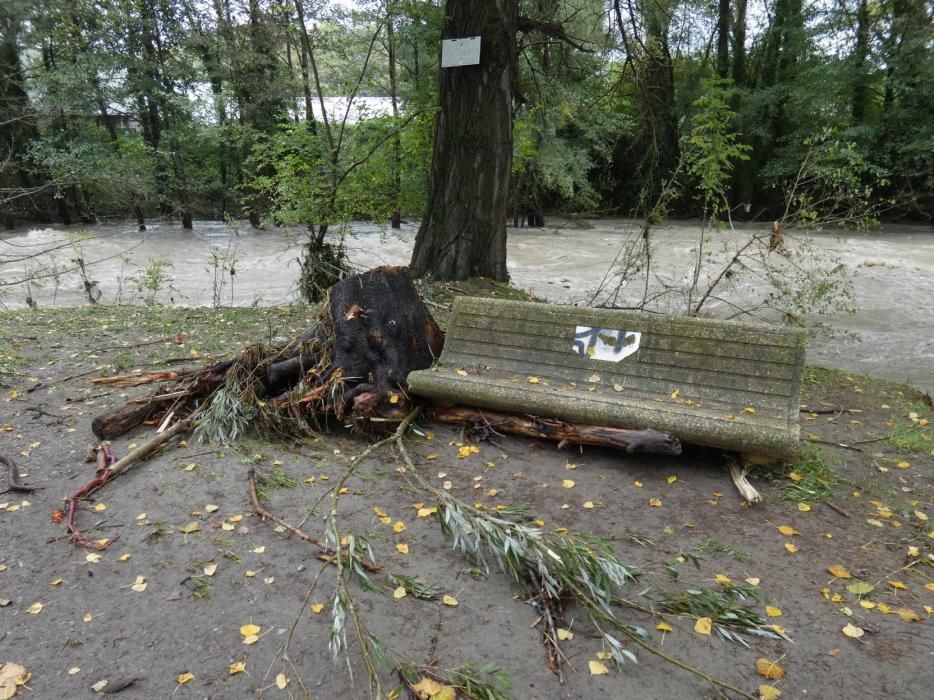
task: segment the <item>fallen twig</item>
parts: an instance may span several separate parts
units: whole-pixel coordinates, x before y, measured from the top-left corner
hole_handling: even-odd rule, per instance
[[[117,537],[103,544],[92,542],[82,534],[75,524],[78,502],[121,474],[131,465],[148,457],[167,441],[191,429],[200,413],[201,409],[184,420],[179,421],[163,433],[157,435],[119,460],[115,460],[109,453],[109,447],[107,443],[102,444],[101,450],[105,455],[105,466],[101,467],[99,461],[96,476],[69,498],[64,516],[66,521],[66,529],[70,534],[74,543],[83,546],[90,546],[100,550],[106,549]]]
[[[588,613],[596,626],[598,621],[611,625],[633,642],[647,651],[692,674],[708,682],[712,687],[730,691],[747,700],[756,700],[754,696],[729,683],[710,674],[699,668],[690,665],[662,651],[649,642],[644,640],[630,628],[600,606],[588,606]],[[451,495],[437,490],[420,474],[406,448],[403,440],[408,424],[414,416],[414,411],[399,428],[390,439],[396,445],[405,464],[404,474],[410,475],[421,488],[441,498],[453,499]],[[579,602],[589,600],[589,594],[575,585],[569,591]]]
[[[166,381],[172,381],[188,375],[197,373],[197,370],[170,370],[135,374],[101,377],[90,380],[90,384],[100,385],[118,388],[125,388]]]
[[[260,503],[256,489],[256,481],[255,470],[251,468],[248,472],[249,495],[254,513],[264,520],[270,520],[284,528],[297,537],[318,547],[322,552],[316,557],[322,561],[333,563],[335,552],[320,540],[316,539],[272,513]],[[383,570],[381,566],[358,558],[358,563],[370,573],[379,573]]]
[[[12,491],[22,493],[30,493],[39,489],[39,487],[32,487],[26,486],[21,483],[18,467],[12,458],[0,453],[0,462],[8,467],[8,484],[7,488],[0,492],[1,494]]]
[[[839,506],[830,501],[826,500],[822,502],[836,512],[845,517],[849,518],[850,516],[846,511]]]

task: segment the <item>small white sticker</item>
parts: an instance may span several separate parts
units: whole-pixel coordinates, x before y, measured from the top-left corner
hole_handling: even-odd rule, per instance
[[[585,326],[577,326],[572,348],[575,353],[582,357],[604,361],[619,362],[637,351],[640,345],[641,333],[617,329],[598,328]]]
[[[455,39],[447,39],[442,41],[442,68],[475,65],[479,64],[480,60],[481,36],[478,36]]]

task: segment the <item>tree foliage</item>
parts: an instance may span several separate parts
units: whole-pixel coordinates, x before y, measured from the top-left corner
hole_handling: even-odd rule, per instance
[[[255,225],[282,221],[324,227],[359,216],[380,220],[419,217],[425,212],[439,82],[439,46],[445,9],[441,0],[370,0],[355,5],[301,0],[9,0],[0,6],[0,197],[7,226],[22,220],[94,221],[98,214],[117,217],[248,218]],[[690,171],[667,196],[673,214],[700,215],[714,203],[728,211],[779,218],[793,212],[796,223],[835,222],[862,225],[892,215],[930,219],[934,206],[934,55],[930,35],[934,11],[924,0],[766,0],[765,12],[743,0],[521,0],[517,27],[510,204],[517,216],[552,211],[646,215],[683,162]],[[716,120],[702,125],[699,114]]]

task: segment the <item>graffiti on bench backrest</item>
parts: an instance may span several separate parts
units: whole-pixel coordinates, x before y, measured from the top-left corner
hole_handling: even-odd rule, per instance
[[[641,336],[640,332],[584,326],[576,326],[575,337],[572,350],[581,357],[613,362],[618,362],[634,354],[639,348]]]

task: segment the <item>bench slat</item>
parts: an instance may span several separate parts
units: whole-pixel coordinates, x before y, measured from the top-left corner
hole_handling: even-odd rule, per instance
[[[549,392],[535,388],[518,390],[514,384],[484,377],[464,377],[448,374],[442,371],[424,370],[410,374],[416,381],[410,385],[416,393],[449,402],[455,397],[457,403],[504,411],[554,417],[559,419],[620,428],[641,429],[649,427],[676,435],[684,442],[740,451],[753,451],[782,455],[793,453],[797,446],[798,432],[790,429],[787,421],[740,414],[733,420],[726,420],[722,414],[694,406],[687,412],[683,406],[649,401],[603,400],[579,393]]]
[[[644,338],[638,351],[640,363],[670,367],[689,368],[720,373],[727,367],[730,374],[749,377],[775,379],[786,383],[794,376],[795,364],[762,359],[758,361],[753,359],[725,358],[723,362],[717,362],[716,368],[712,368],[710,354],[698,348],[691,350],[655,348],[651,338]],[[531,350],[556,355],[562,363],[568,356],[568,351],[573,345],[573,328],[569,334],[564,328],[564,337],[544,337],[520,331],[505,332],[497,330],[470,328],[466,345],[477,344]],[[601,368],[605,366],[611,370],[623,371],[630,363],[595,362],[590,358],[577,358],[583,366]],[[458,351],[465,342],[456,340],[452,350]],[[755,346],[748,346],[751,355],[755,350]]]
[[[677,389],[677,397],[689,408],[688,400],[699,406],[716,406],[721,408],[723,413],[734,413],[748,407],[771,414],[783,416],[787,414],[788,397],[732,391],[721,388],[681,384]],[[569,384],[573,382],[579,388],[589,392],[590,384],[582,380],[579,371],[556,367],[546,368],[540,365],[534,366],[517,362],[510,367],[501,362],[495,371],[481,372],[481,376],[488,376],[493,380],[503,379],[510,382],[517,378],[518,391],[523,390],[522,384],[527,384],[527,375],[519,373],[532,370],[529,374],[547,382],[550,387],[571,391]],[[640,378],[625,377],[615,379],[602,372],[597,390],[618,395],[635,397],[647,401],[664,400],[670,398],[675,391],[671,384]],[[475,368],[490,360],[489,356],[472,356],[458,355],[460,359],[473,361],[452,363],[443,367],[466,368],[472,375]],[[618,392],[612,389],[614,384],[621,386],[622,390]]]
[[[688,318],[618,310],[576,307],[471,297],[460,297],[455,302],[462,300],[457,309],[459,315],[465,314],[514,320],[523,320],[597,326],[611,328],[623,328],[627,322],[635,327],[630,330],[641,330],[645,332],[663,332],[670,331],[680,336],[719,340],[748,342],[755,344],[794,348],[798,347],[803,332],[798,329],[715,319]],[[540,306],[541,311],[530,308]]]
[[[690,338],[652,330],[645,331],[640,328],[632,328],[627,330],[642,331],[644,335],[641,347],[665,351],[696,352],[705,356],[712,355],[725,358],[761,360],[794,367],[798,352],[793,348],[730,340]],[[473,331],[527,335],[546,343],[561,342],[567,337],[567,345],[561,345],[560,350],[568,348],[573,340],[575,326],[567,323],[509,319],[487,318],[465,314],[456,318],[450,332],[456,337],[470,337]]]

